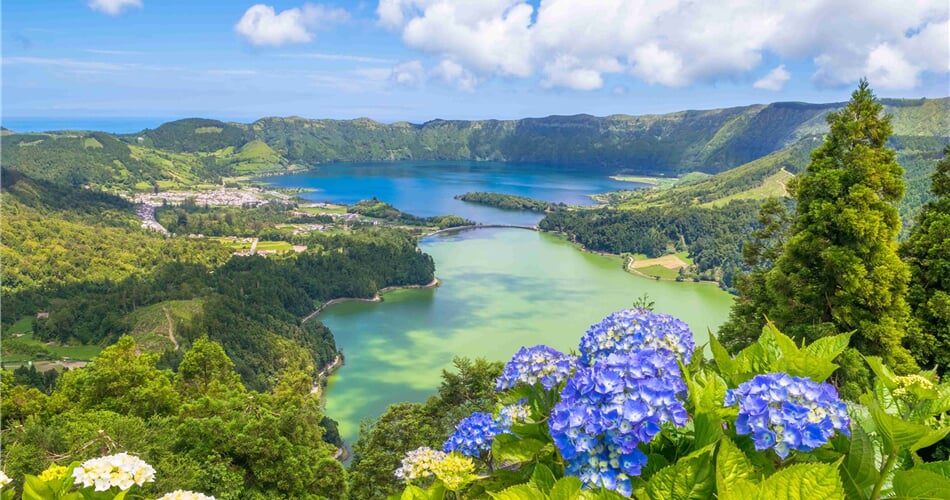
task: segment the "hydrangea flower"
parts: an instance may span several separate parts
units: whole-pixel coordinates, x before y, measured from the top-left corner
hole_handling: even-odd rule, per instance
[[[739,405],[739,413],[735,423],[737,434],[747,435],[751,434],[757,450],[773,449],[783,460],[791,450],[809,451],[824,445],[834,434],[836,430],[850,436],[849,428],[850,420],[844,403],[840,400],[834,387],[827,383],[817,383],[807,378],[789,376],[784,373],[771,373],[757,376],[739,385],[737,389],[727,390],[724,402],[725,406]]]
[[[646,349],[634,352],[621,352],[594,359],[592,365],[578,367],[561,392],[561,399],[552,412],[549,424],[551,436],[567,463],[565,471],[580,478],[586,487],[603,487],[629,496],[631,491],[631,477],[639,475],[648,457],[637,448],[640,443],[650,442],[666,422],[682,427],[689,417],[678,395],[686,390],[678,365],[667,350]]]
[[[195,492],[180,489],[173,492],[164,495],[156,500],[215,500],[215,497]]]
[[[85,487],[95,486],[95,491],[105,491],[117,486],[120,490],[127,490],[134,484],[141,486],[146,482],[154,481],[154,468],[137,457],[124,452],[113,455],[87,460],[73,470],[73,478]]]
[[[444,460],[446,456],[444,452],[432,449],[428,447],[421,447],[408,452],[402,460],[402,466],[395,471],[395,477],[405,480],[409,482],[414,480],[432,475],[437,464]]]
[[[523,422],[529,419],[531,415],[531,409],[524,403],[527,401],[523,399],[514,404],[501,407],[496,420],[501,428],[509,429],[513,424]]]
[[[547,390],[551,390],[569,376],[575,362],[575,358],[544,345],[539,345],[530,348],[522,347],[505,366],[502,375],[496,380],[496,390],[500,391],[512,388],[520,384],[531,385],[539,383]]]
[[[454,453],[445,456],[441,461],[433,465],[433,472],[443,483],[449,490],[456,491],[462,486],[473,479],[475,467],[471,458]]]
[[[686,323],[669,315],[657,313],[644,309],[627,309],[612,313],[599,323],[591,326],[581,339],[580,345],[581,363],[589,366],[595,359],[607,356],[612,353],[637,351],[643,349],[666,349],[681,357],[688,364],[696,345],[691,331]]]
[[[476,412],[464,419],[457,424],[454,432],[444,444],[443,451],[449,453],[456,451],[466,456],[479,457],[484,452],[490,451],[493,439],[497,434],[510,432],[493,419],[491,414],[480,412]]]
[[[68,471],[67,467],[53,464],[41,473],[38,477],[40,480],[45,482],[49,481],[58,480],[66,477]]]
[[[0,488],[2,488],[9,484],[12,481],[4,472],[0,471]]]

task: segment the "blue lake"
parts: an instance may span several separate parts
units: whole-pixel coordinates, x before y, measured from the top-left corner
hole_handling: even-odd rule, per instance
[[[311,188],[317,191],[305,193],[301,196],[312,201],[351,204],[374,196],[405,212],[419,216],[428,216],[454,214],[477,222],[528,225],[537,223],[543,214],[498,209],[455,200],[454,196],[473,191],[486,191],[523,196],[551,202],[579,205],[592,205],[591,194],[637,187],[638,184],[612,180],[607,172],[578,168],[487,162],[400,161],[396,162],[345,163],[320,165],[304,173],[265,178],[266,183],[279,187]]]

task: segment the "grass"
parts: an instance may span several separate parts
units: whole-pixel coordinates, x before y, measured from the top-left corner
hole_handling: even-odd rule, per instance
[[[256,248],[257,251],[273,250],[279,253],[285,252],[293,250],[293,246],[289,243],[284,241],[259,241]]]
[[[637,272],[654,277],[659,277],[662,279],[674,279],[679,276],[678,271],[670,269],[661,265],[652,265],[645,267],[636,269]]]
[[[299,211],[315,215],[326,214],[346,214],[347,206],[337,205],[333,205],[331,204],[326,207],[302,207],[298,209]]]
[[[137,345],[148,351],[161,352],[172,347],[173,345],[168,335],[168,316],[172,317],[173,333],[176,325],[184,324],[192,322],[195,315],[200,312],[203,306],[203,300],[180,300],[166,301],[137,309],[128,318],[132,326],[129,334],[135,338]]]
[[[781,170],[765,178],[760,185],[750,189],[706,203],[700,206],[712,207],[724,205],[733,200],[750,199],[764,199],[770,197],[782,197],[789,196],[786,187],[788,182],[795,176],[786,170]]]
[[[32,332],[34,318],[28,316],[21,319],[3,331],[3,346],[2,361],[6,364],[10,363],[21,364],[30,361],[69,358],[73,360],[88,361],[98,355],[102,348],[94,345],[68,345],[64,346],[56,345],[48,345],[43,341],[34,337]]]

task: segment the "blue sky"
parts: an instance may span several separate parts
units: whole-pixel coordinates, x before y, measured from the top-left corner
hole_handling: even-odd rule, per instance
[[[153,117],[162,119],[195,116],[248,121],[264,116],[298,115],[315,118],[371,118],[386,122],[405,120],[501,118],[587,113],[596,115],[660,113],[782,101],[845,101],[859,78],[866,75],[880,97],[946,97],[950,59],[947,0],[902,2],[858,0],[722,0],[714,2],[679,0],[395,0],[340,2],[209,0],[5,0],[2,5],[2,113],[4,117]]]

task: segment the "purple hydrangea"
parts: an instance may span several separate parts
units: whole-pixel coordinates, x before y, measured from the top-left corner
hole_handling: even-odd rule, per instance
[[[616,353],[594,359],[591,366],[579,366],[561,392],[561,399],[552,412],[549,422],[551,436],[566,462],[566,472],[580,478],[586,487],[604,487],[628,496],[631,492],[631,477],[638,475],[648,459],[637,445],[649,442],[661,431],[661,425],[670,422],[677,426],[684,426],[688,418],[679,394],[685,392],[686,387],[675,359],[665,350],[643,349],[638,351]]]
[[[728,406],[739,405],[739,413],[735,423],[737,433],[743,435],[751,434],[757,450],[773,449],[783,460],[791,450],[809,451],[824,445],[837,431],[850,436],[849,427],[850,421],[845,404],[840,400],[834,387],[827,383],[817,383],[807,378],[789,376],[783,372],[755,376],[752,380],[743,383],[736,389],[731,389],[726,392],[724,404]]]
[[[443,451],[449,453],[456,451],[464,455],[476,458],[491,450],[492,442],[496,435],[511,432],[503,426],[488,413],[482,412],[476,412],[456,424],[455,431],[444,444]]]
[[[686,323],[669,315],[657,313],[644,309],[627,309],[612,313],[599,323],[591,326],[581,339],[580,345],[581,363],[589,365],[597,358],[601,358],[613,353],[637,351],[643,349],[665,349],[671,351],[683,359],[685,363],[689,363],[696,346],[691,331]]]
[[[529,348],[522,347],[505,366],[502,375],[496,380],[496,390],[500,391],[509,389],[521,384],[530,385],[540,383],[546,390],[550,390],[559,384],[569,376],[575,362],[575,358],[544,345],[540,345]]]

